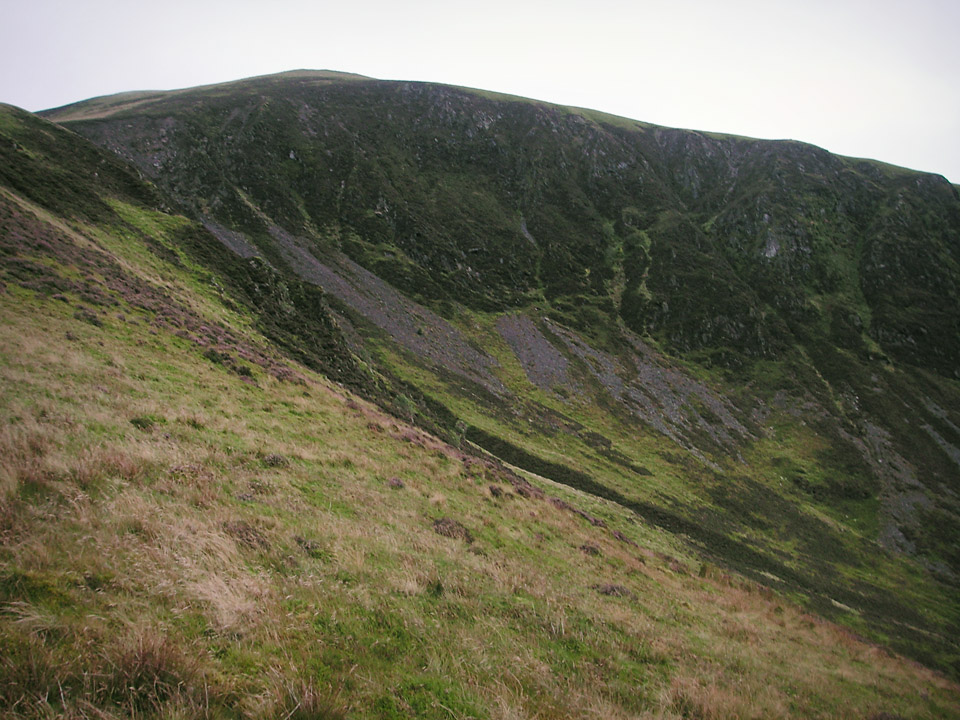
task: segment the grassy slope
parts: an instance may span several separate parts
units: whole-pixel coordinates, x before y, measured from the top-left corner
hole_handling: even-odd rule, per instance
[[[0,712],[5,717],[63,716],[438,717],[870,717],[882,712],[929,718],[958,714],[956,685],[805,613],[771,592],[705,564],[680,539],[641,523],[620,507],[539,480],[543,490],[606,523],[600,528],[560,504],[541,499],[499,467],[468,456],[396,420],[276,353],[231,296],[173,242],[185,221],[99,186],[105,212],[90,189],[77,189],[80,212],[54,213],[4,188],[1,194],[4,286],[0,296],[0,371],[2,378],[0,552]],[[209,338],[228,333],[236,356],[254,358],[242,373],[207,355],[190,333],[202,325]],[[4,133],[14,136],[28,119],[3,115]],[[83,218],[82,207],[97,207],[98,223]],[[144,302],[152,291],[163,304]]]
[[[638,521],[619,507],[545,482],[547,493],[607,523],[600,528],[560,504],[537,497],[501,468],[467,456],[396,420],[275,352],[252,317],[174,242],[186,220],[161,213],[109,186],[75,187],[73,210],[50,211],[5,188],[1,195],[4,283],[0,298],[2,504],[0,508],[0,713],[8,717],[63,716],[446,717],[564,717],[597,713],[607,717],[869,717],[881,711],[924,718],[958,713],[955,685],[811,616],[761,587],[705,565],[679,539]],[[208,338],[229,335],[234,356],[250,358],[243,371],[206,352],[192,332],[202,326]],[[3,133],[23,139],[29,119],[3,114]]]
[[[233,82],[169,91],[134,91],[98,97],[43,111],[41,116],[54,116],[63,121],[70,121],[96,119],[140,108],[145,104],[179,95],[192,96],[196,91],[202,93],[207,90],[224,91],[233,87],[265,82],[273,82],[284,79],[297,79],[320,85],[330,81],[367,80],[364,76],[333,71],[295,70],[272,75],[250,78]]]
[[[248,233],[271,259],[271,221],[322,246],[339,245],[361,263],[458,321],[461,329],[498,356],[504,380],[520,400],[493,403],[445,373],[436,373],[384,342],[379,367],[405,379],[480,431],[515,446],[511,460],[639,509],[641,517],[695,538],[704,551],[923,661],[956,671],[958,621],[955,465],[926,428],[958,447],[960,384],[908,366],[913,360],[949,371],[955,364],[956,316],[955,197],[919,174],[836,157],[801,143],[771,143],[653,128],[500,96],[419,84],[341,83],[323,75],[315,79],[274,77],[176,93],[150,106],[114,106],[112,122],[73,125],[137,159],[162,157],[169,187],[185,201]],[[684,370],[738,399],[742,417],[761,417],[752,439],[734,449],[703,446],[716,471],[616,410],[581,365],[581,378],[595,403],[565,402],[532,388],[482,309],[517,304],[581,331],[597,346],[616,351],[621,320],[691,359]],[[582,438],[548,430],[558,413],[607,440],[628,460],[654,471],[652,477],[629,472]],[[911,469],[931,505],[916,511],[908,478],[878,479],[876,468],[902,464]],[[877,545],[897,512],[895,529],[908,537],[886,547],[911,548],[919,563]],[[172,119],[180,125],[158,144],[157,128]],[[541,247],[534,247],[521,234],[521,218]],[[475,310],[461,310],[450,299],[468,302]],[[927,405],[939,398],[942,419]]]
[[[470,392],[425,370],[415,359],[383,349],[383,360],[471,425],[468,436],[507,460],[556,481],[613,500],[645,522],[685,535],[705,558],[736,569],[833,619],[932,664],[951,667],[957,658],[954,632],[959,610],[951,584],[937,580],[910,558],[885,552],[877,544],[879,510],[877,496],[847,495],[849,488],[837,484],[863,482],[859,459],[840,455],[830,441],[830,426],[815,428],[818,413],[800,414],[792,407],[780,411],[767,407],[766,430],[742,447],[746,461],[714,454],[720,465],[715,471],[681,451],[672,441],[620,412],[603,409],[602,391],[594,387],[601,400],[571,403],[533,388],[518,369],[509,367],[516,360],[505,350],[497,354],[505,382],[524,400],[494,408],[478,405]],[[622,461],[616,462],[597,451],[593,438],[609,440]],[[548,426],[558,420],[582,428],[575,434]],[[849,476],[837,478],[832,474],[850,462]],[[622,459],[644,472],[626,470]],[[492,340],[483,346],[496,352],[498,345]]]

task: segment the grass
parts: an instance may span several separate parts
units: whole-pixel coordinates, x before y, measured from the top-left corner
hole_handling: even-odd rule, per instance
[[[487,304],[443,307],[459,328],[497,357],[499,377],[512,392],[499,399],[400,353],[379,333],[361,363],[349,351],[321,292],[266,263],[233,259],[188,220],[156,209],[155,195],[115,161],[92,183],[84,158],[105,159],[87,146],[72,154],[70,135],[0,111],[0,131],[19,138],[6,152],[0,206],[0,644],[0,717],[649,717],[939,717],[960,715],[957,684],[882,647],[900,648],[939,668],[956,667],[957,599],[918,564],[877,547],[878,501],[862,494],[863,462],[832,423],[854,438],[855,403],[873,403],[880,418],[910,407],[918,427],[884,442],[896,453],[924,438],[923,421],[951,440],[954,416],[926,408],[920,398],[950,396],[956,384],[894,369],[874,380],[853,350],[762,361],[756,371],[660,361],[700,389],[682,402],[687,440],[706,451],[700,460],[629,415],[602,387],[590,367],[631,357],[612,318],[580,330],[608,355],[579,355],[558,336],[545,333],[568,362],[583,395],[537,391],[502,338]],[[567,290],[532,291],[556,322],[588,326],[605,301],[594,296],[584,311],[561,270],[578,259],[559,247],[551,279]],[[753,436],[725,447],[698,424],[717,425],[709,390],[740,384],[734,412]],[[453,205],[469,183],[457,176],[430,197],[435,206]],[[441,417],[459,449],[405,421]],[[597,265],[575,279],[599,287],[625,283]],[[495,194],[481,192],[470,200],[471,213],[494,212]],[[563,216],[541,215],[540,228],[572,229]],[[513,469],[472,444],[472,437],[518,465]],[[617,234],[594,217],[580,229]],[[66,192],[48,198],[51,170]],[[460,228],[471,242],[479,235],[468,217]],[[399,411],[392,416],[350,389]],[[304,216],[308,201],[302,193],[292,211]],[[271,208],[251,191],[253,209]],[[661,240],[678,229],[664,220]]]
[[[466,436],[539,477],[576,487],[615,501],[637,513],[635,517],[692,538],[712,560],[733,567],[866,636],[949,667],[957,654],[951,635],[958,609],[948,586],[926,575],[909,559],[883,552],[876,543],[882,512],[873,475],[856,453],[846,453],[820,417],[773,411],[770,405],[760,405],[768,414],[766,428],[753,427],[754,439],[741,446],[746,454],[739,460],[712,455],[721,466],[716,470],[677,453],[675,445],[629,418],[600,412],[594,402],[575,403],[533,389],[485,315],[465,312],[458,322],[475,336],[485,337],[484,348],[496,354],[500,376],[521,400],[478,409],[475,400],[454,382],[447,382],[411,359],[384,350],[382,358],[399,375],[427,391],[471,426]],[[642,466],[653,475],[640,476],[599,454],[584,440],[586,430],[608,439],[633,468]],[[559,416],[582,430],[552,432]],[[700,375],[708,386],[724,380],[701,370]],[[578,374],[578,381],[589,386],[590,379]]]
[[[205,357],[171,328],[150,329],[146,314],[119,301],[99,327],[74,319],[71,304],[10,285],[1,296],[3,504],[0,508],[0,636],[6,649],[0,668],[0,714],[6,717],[153,717],[563,717],[598,714],[608,717],[868,717],[879,712],[934,718],[956,712],[956,687],[933,673],[867,644],[744,579],[703,564],[694,550],[610,503],[534,478],[550,494],[606,522],[603,529],[550,502],[518,496],[503,469],[463,454],[346,393],[304,368],[296,368],[304,383],[283,382],[255,367],[256,387]],[[144,262],[156,272],[143,276],[254,347],[264,338],[196,290],[200,269],[162,264],[123,246],[128,268]],[[436,533],[434,523],[445,517],[462,524],[473,540]],[[111,252],[121,247],[116,238],[84,234],[89,242]],[[616,584],[629,592],[621,598],[592,588]],[[613,528],[637,544],[617,540]]]

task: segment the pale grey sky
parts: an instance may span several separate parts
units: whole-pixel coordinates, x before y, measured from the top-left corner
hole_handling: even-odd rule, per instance
[[[941,174],[960,184],[960,0],[619,0],[487,1],[305,0],[168,0],[160,4],[127,0],[0,0],[0,100],[35,111],[117,91],[187,87],[298,68],[341,70],[381,78],[446,82],[596,109],[652,123],[767,138],[790,138],[814,143],[836,153],[870,158]]]

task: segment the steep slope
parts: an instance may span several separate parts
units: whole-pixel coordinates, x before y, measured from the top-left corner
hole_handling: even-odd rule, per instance
[[[0,374],[3,389],[0,416],[0,712],[3,717],[571,717],[822,717],[960,717],[955,684],[810,615],[766,588],[705,563],[694,544],[644,523],[622,507],[463,452],[353,396],[309,367],[376,393],[375,379],[349,352],[319,293],[262,263],[215,253],[219,241],[197,223],[164,209],[162,198],[127,167],[68,131],[6,106],[0,107]],[[669,368],[661,368],[671,393],[695,395],[723,416],[726,406]],[[535,334],[521,317],[507,315],[500,328],[518,347]],[[594,352],[556,325],[548,326],[586,353]],[[664,415],[665,428],[682,425],[682,416]]]
[[[206,88],[83,103],[46,114],[128,159],[170,199],[242,256],[254,255],[322,287],[355,354],[406,391],[393,407],[408,419],[429,423],[450,440],[475,444],[519,467],[622,505],[644,521],[690,537],[705,554],[913,656],[956,672],[960,517],[960,388],[958,384],[960,209],[956,189],[937,177],[831,155],[811,146],[664,129],[594,113],[448,87],[299,72]]]
[[[637,332],[649,332],[681,350],[724,347],[753,357],[774,355],[790,338],[789,329],[831,319],[825,300],[847,313],[862,312],[861,330],[890,352],[954,376],[960,351],[956,320],[959,210],[956,190],[941,178],[840,158],[801,143],[773,143],[656,128],[614,118],[441,86],[296,73],[114,103],[109,111],[81,104],[48,114],[131,159],[186,206],[267,241],[271,225],[343,247],[354,259],[415,296],[438,303],[453,297],[477,309],[501,309],[539,298],[589,304],[571,313],[585,324],[591,322],[590,304],[606,311],[619,290],[626,295],[625,321]],[[923,318],[898,318],[905,299],[922,308]],[[704,302],[690,303],[689,283],[696,283]],[[893,290],[906,284],[917,297],[905,298]],[[930,337],[915,337],[918,323]]]

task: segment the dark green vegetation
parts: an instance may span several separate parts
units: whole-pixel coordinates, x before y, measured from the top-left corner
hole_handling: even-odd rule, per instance
[[[781,676],[761,703],[739,706],[726,678],[746,674],[755,694],[770,682],[756,632],[728,635],[727,601],[765,628],[783,627],[771,603],[795,603],[955,678],[960,664],[960,198],[944,179],[830,154],[816,148],[658,128],[604,115],[449,87],[300,72],[193,90],[102,98],[44,113],[59,126],[10,108],[0,113],[1,276],[11,328],[30,324],[29,310],[87,346],[97,337],[113,359],[132,352],[149,370],[110,359],[97,387],[123,381],[136,399],[116,425],[74,399],[72,431],[55,438],[42,425],[94,359],[39,362],[52,388],[33,396],[25,389],[4,408],[13,469],[7,472],[2,589],[11,620],[6,636],[35,674],[7,672],[0,694],[8,710],[31,683],[68,686],[64,707],[121,705],[129,715],[196,707],[203,687],[213,688],[214,714],[242,704],[245,714],[354,711],[380,717],[567,716],[549,679],[573,673],[572,714],[765,717],[879,713],[886,706],[822,678]],[[199,524],[232,548],[211,571],[237,609],[194,586],[209,549],[158,581],[186,575],[187,596],[172,594],[147,613],[154,629],[145,636],[50,618],[85,604],[54,558],[44,564],[27,552],[30,524],[68,496],[64,482],[108,507],[178,503],[174,526]],[[522,641],[526,663],[509,690],[483,653],[451,658],[439,649],[488,637],[480,618],[491,617],[505,647]],[[359,418],[335,429],[316,373],[438,436],[456,449],[348,401]],[[70,450],[91,440],[124,437],[145,460],[99,459],[104,473],[70,470]],[[245,610],[266,576],[288,597],[266,612],[297,619],[274,638]],[[85,574],[83,584],[137,615],[124,563]],[[675,638],[668,652],[635,644],[639,622]],[[85,661],[64,659],[76,648],[109,636],[108,649]],[[690,659],[727,652],[726,642],[741,643],[715,670]],[[24,375],[9,336],[6,384]],[[760,596],[731,601],[733,572]],[[427,549],[418,564],[398,553],[399,539]],[[269,644],[289,646],[290,667],[271,664]],[[419,532],[470,548],[447,556]],[[299,575],[329,579],[336,591],[297,586]],[[659,604],[691,603],[690,618],[667,617]],[[241,651],[226,639],[240,627],[256,641]],[[784,698],[826,684],[822,701]],[[182,614],[197,602],[213,603],[205,620]],[[803,640],[804,658],[817,667],[818,643]],[[81,536],[96,509],[63,530]],[[160,529],[131,526],[148,547]],[[138,673],[134,678],[112,673],[120,657]],[[272,668],[269,683],[250,668],[258,661]],[[547,640],[530,637],[537,623],[551,625]],[[904,714],[948,711],[900,704]],[[571,600],[561,589],[572,583],[587,593]],[[524,568],[544,571],[525,588]],[[581,558],[605,558],[596,574]],[[435,640],[410,633],[428,623]],[[247,429],[222,427],[218,412]],[[228,568],[241,558],[251,575]],[[289,433],[296,445],[273,449]],[[197,377],[216,378],[213,393]]]
[[[47,114],[131,160],[187,207],[246,233],[273,260],[271,225],[344,251],[403,290],[442,309],[452,298],[480,310],[501,310],[546,300],[571,323],[582,328],[617,312],[632,330],[653,336],[675,351],[702,351],[731,365],[748,358],[777,356],[812,332],[849,352],[867,355],[871,338],[888,354],[954,377],[960,355],[957,237],[960,214],[956,190],[943,179],[842,158],[796,142],[774,143],[657,128],[514,99],[495,99],[449,87],[292,74],[167,95],[98,112],[98,104],[73,106]]]

